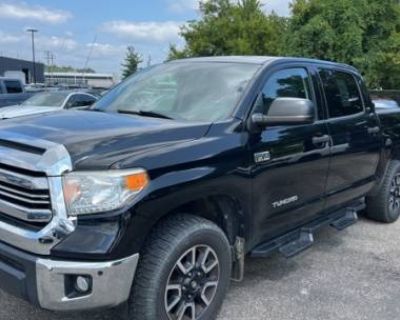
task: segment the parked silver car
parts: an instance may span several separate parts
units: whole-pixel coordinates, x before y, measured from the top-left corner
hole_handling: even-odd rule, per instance
[[[91,94],[83,92],[59,91],[53,92],[44,92],[36,94],[21,104],[2,108],[0,110],[0,119],[6,119],[19,117],[36,114],[59,111],[64,109],[79,108],[84,108],[90,106],[98,100],[98,98]]]

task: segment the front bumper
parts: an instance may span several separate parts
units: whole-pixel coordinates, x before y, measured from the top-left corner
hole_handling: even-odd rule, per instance
[[[14,295],[29,301],[33,304],[45,309],[57,311],[69,311],[86,310],[107,307],[113,307],[125,302],[128,298],[135,274],[139,258],[138,254],[117,261],[95,262],[61,261],[41,258],[28,254],[0,242],[0,288]],[[76,289],[75,283],[77,276],[82,276],[89,280],[89,290],[83,293]]]

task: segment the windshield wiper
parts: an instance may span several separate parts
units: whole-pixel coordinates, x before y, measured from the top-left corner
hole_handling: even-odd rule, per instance
[[[164,114],[153,111],[137,110],[138,111],[126,110],[118,110],[118,113],[125,114],[140,115],[138,116],[151,117],[157,118],[168,119],[173,120],[173,118]]]

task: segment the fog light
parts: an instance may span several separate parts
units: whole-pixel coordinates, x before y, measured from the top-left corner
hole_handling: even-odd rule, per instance
[[[77,278],[76,276],[75,286],[76,290],[80,292],[81,293],[87,293],[91,288],[91,279],[88,277],[82,276],[78,276]]]

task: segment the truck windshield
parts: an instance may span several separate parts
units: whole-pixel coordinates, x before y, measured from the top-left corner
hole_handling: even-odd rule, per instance
[[[93,109],[98,111],[111,112],[191,121],[214,121],[228,118],[232,113],[246,87],[260,66],[255,64],[237,63],[203,62],[174,62],[156,66],[132,76],[112,90],[96,103]]]

